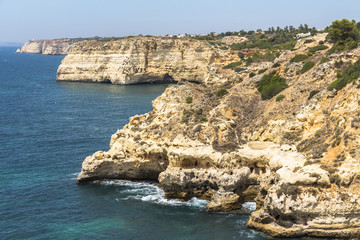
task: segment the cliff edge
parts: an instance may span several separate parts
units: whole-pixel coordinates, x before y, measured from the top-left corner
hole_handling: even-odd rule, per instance
[[[360,70],[360,48],[345,52],[326,55],[326,50],[333,45],[324,42],[326,34],[300,40],[293,51],[282,51],[273,62],[262,60],[245,65],[238,71],[221,69],[229,61],[207,44],[189,40],[191,50],[182,49],[184,42],[167,39],[159,42],[129,39],[124,42],[102,43],[105,49],[102,54],[99,43],[78,44],[63,61],[58,73],[59,80],[109,79],[115,83],[134,83],[121,80],[126,75],[130,81],[135,76],[138,82],[141,76],[162,76],[167,73],[176,80],[192,79],[198,82],[181,81],[176,85],[169,86],[163,94],[153,101],[153,110],[143,115],[131,117],[128,124],[111,137],[110,150],[98,151],[85,159],[77,179],[79,183],[108,178],[115,179],[148,179],[157,180],[168,198],[189,199],[194,196],[210,200],[206,210],[228,212],[239,209],[244,201],[253,201],[257,203],[256,211],[252,213],[246,225],[276,237],[294,237],[309,236],[339,238],[360,237],[360,139],[359,76],[353,73]],[[352,82],[337,90],[330,87],[333,83],[350,72]],[[268,97],[275,87],[270,84],[279,84],[283,90]],[[92,70],[96,60],[100,61],[98,67]],[[104,71],[98,74],[99,70],[105,61]],[[307,61],[297,61],[299,54]],[[121,64],[109,64],[117,60]],[[206,77],[212,70],[212,78]],[[191,58],[185,67],[186,58]],[[267,85],[268,91],[262,91]],[[209,79],[223,79],[218,81]]]
[[[104,41],[94,40],[81,42],[73,45],[71,49],[60,65],[57,72],[57,81],[64,81],[108,82],[114,84],[133,84],[149,82],[171,82],[185,80],[197,82],[205,82],[212,78],[214,74],[213,66],[223,62],[231,62],[239,59],[238,54],[218,50],[212,46],[206,41],[202,41],[190,39],[179,39],[156,37],[130,37],[121,39]]]
[[[69,52],[70,46],[74,43],[79,41],[75,39],[55,39],[53,40],[31,40],[26,42],[19,51],[16,52],[21,53],[42,54],[47,55],[65,55]]]

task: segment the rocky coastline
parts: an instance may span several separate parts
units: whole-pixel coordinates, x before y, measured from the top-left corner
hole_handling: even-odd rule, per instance
[[[350,238],[360,237],[360,145],[360,107],[359,83],[346,85],[342,90],[329,90],[328,86],[337,79],[337,72],[357,62],[360,56],[360,47],[347,52],[325,55],[326,50],[322,49],[308,56],[315,66],[305,72],[301,71],[304,63],[291,61],[296,55],[305,54],[325,40],[326,34],[299,40],[294,50],[284,50],[273,62],[263,61],[251,63],[244,71],[237,72],[222,68],[229,63],[239,61],[239,53],[228,50],[220,50],[206,42],[188,39],[175,39],[138,37],[106,42],[88,41],[74,44],[58,69],[57,81],[79,81],[110,82],[114,84],[130,84],[170,80],[178,83],[167,88],[163,94],[153,101],[153,110],[143,115],[131,117],[128,124],[111,136],[110,150],[96,152],[84,160],[77,182],[82,183],[102,179],[157,180],[167,197],[187,200],[193,196],[210,201],[206,208],[211,212],[229,212],[238,210],[245,201],[255,201],[257,205],[246,226],[266,233],[274,237],[304,237]],[[281,93],[283,97],[264,100],[256,87],[266,74],[284,77],[287,87]],[[340,60],[344,64],[341,69],[336,67]],[[331,48],[331,44],[326,42],[325,47]]]
[[[102,41],[90,40],[92,41],[84,41],[73,45],[71,49],[60,65],[57,72],[57,81],[70,81],[101,82],[124,85],[154,82],[158,83],[175,82],[183,80],[190,80],[194,82],[205,82],[214,77],[214,70],[212,67],[223,63],[234,61],[240,59],[237,55],[233,53],[218,50],[211,46],[208,42],[190,39],[179,39],[156,37],[129,37],[116,40]]]
[[[74,39],[69,39],[67,38],[65,39],[42,40],[32,40],[28,41],[19,49],[15,52],[20,53],[40,54],[47,55],[66,55],[68,52],[72,44],[82,40]]]

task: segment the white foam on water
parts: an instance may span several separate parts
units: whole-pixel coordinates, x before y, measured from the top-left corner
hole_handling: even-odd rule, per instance
[[[67,175],[71,176],[76,176],[80,173],[78,172],[69,174]]]
[[[248,211],[252,212],[256,210],[256,202],[246,202],[242,204],[242,207],[245,209],[250,210]]]
[[[138,200],[146,202],[150,202],[162,205],[175,206],[186,206],[194,208],[204,208],[209,201],[199,199],[194,197],[187,201],[183,202],[179,200],[173,199],[166,199],[165,196],[164,191],[155,185],[155,183],[149,182],[137,182],[125,180],[104,180],[100,181],[96,181],[93,183],[104,185],[108,185],[123,186],[127,188],[119,192],[128,196],[121,198],[115,198],[116,201],[133,199],[134,200]]]
[[[73,173],[66,175],[69,176],[71,180],[76,180],[79,173],[80,172],[75,172],[77,173]]]

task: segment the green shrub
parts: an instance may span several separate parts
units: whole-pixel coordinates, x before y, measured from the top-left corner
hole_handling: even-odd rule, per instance
[[[320,45],[313,47],[309,48],[309,53],[315,53],[315,52],[327,49],[328,47],[324,45]]]
[[[308,58],[308,56],[303,54],[298,54],[294,56],[290,61],[291,63],[296,62],[301,62]]]
[[[302,135],[304,130],[302,128],[301,130],[297,130],[292,132],[285,132],[283,136],[284,136],[284,138],[288,140],[293,142],[296,141],[300,141],[301,139],[301,135]]]
[[[344,70],[342,73],[338,74],[337,78],[338,79],[334,81],[326,88],[330,91],[334,89],[339,90],[346,86],[347,84],[352,82],[359,78],[360,76],[360,59],[353,64],[349,64],[351,65],[345,69]]]
[[[193,38],[191,39],[204,40],[209,40],[207,41],[215,40],[215,37],[211,36],[195,36],[190,38]],[[175,37],[177,36],[175,35],[174,35]]]
[[[277,103],[278,102],[284,99],[286,97],[282,94],[278,95],[276,98]]]
[[[331,54],[337,52],[348,51],[353,49],[357,47],[358,46],[358,42],[350,38],[349,39],[337,42],[338,43],[335,43],[331,49],[327,51],[327,54]]]
[[[190,119],[193,114],[193,111],[191,110],[184,109],[183,111],[182,120],[180,120],[184,123],[188,123]]]
[[[256,52],[249,56],[248,57],[245,61],[246,61],[246,66],[248,66],[252,64],[254,62],[258,62],[267,61],[271,62],[275,60],[281,54],[277,51],[272,51],[268,50],[263,54],[259,53],[261,52]]]
[[[244,53],[240,52],[238,54],[239,58],[243,60],[245,57]]]
[[[249,74],[250,79],[251,78],[254,77],[256,74],[252,72]]]
[[[280,67],[280,63],[276,63],[271,67],[275,68]]]
[[[221,46],[220,49],[223,50],[228,50],[228,47],[226,46]]]
[[[286,33],[283,31],[279,32],[274,34],[276,35],[270,35],[270,37],[266,37],[264,34],[263,37],[253,38],[251,38],[247,41],[239,44],[235,44],[231,45],[231,50],[253,49],[253,48],[262,49],[286,49],[290,50],[291,49],[295,46],[296,42],[296,40],[294,40],[294,34],[292,33]]]
[[[236,67],[233,69],[235,72],[239,72],[245,70],[246,70],[246,68]]]
[[[258,71],[258,74],[260,74],[264,73],[267,69],[267,68],[263,69],[262,69]]]
[[[347,84],[347,83],[344,78],[340,78],[342,79],[338,79],[332,82],[327,88],[330,92],[331,91],[334,89],[339,90],[346,86]]]
[[[207,122],[208,121],[206,117],[202,117],[200,120],[200,122]]]
[[[335,61],[334,65],[336,68],[340,68],[343,64],[344,63],[341,58],[339,61]]]
[[[288,86],[285,79],[278,75],[276,75],[272,73],[266,75],[265,74],[257,87],[257,88],[260,93],[263,100],[269,99],[281,92],[283,90],[287,88]]]
[[[193,102],[193,98],[191,97],[186,97],[186,102],[187,104],[191,104]]]
[[[277,56],[278,57],[279,56],[279,52],[273,53],[275,52],[267,51],[266,51],[264,55],[262,57],[263,60],[266,60],[271,62],[275,60]]]
[[[310,43],[314,41],[311,39],[306,39],[304,43],[306,43],[304,44]]]
[[[324,43],[325,42],[321,40],[320,42],[319,40],[319,45],[323,45]]]
[[[216,93],[217,96],[220,97],[221,97],[227,94],[229,92],[227,90],[222,88],[223,89],[218,90]]]
[[[315,95],[320,92],[318,91],[320,90],[312,90],[310,93],[309,98],[308,96],[308,100],[309,100]]]
[[[323,60],[320,61],[320,64],[322,64],[329,61],[329,58],[325,57],[321,59]]]
[[[301,70],[300,71],[301,75],[302,74],[314,67],[315,63],[312,61],[307,61],[309,62],[305,62]]]
[[[297,150],[300,152],[308,152],[312,154],[313,155],[313,159],[316,159],[321,158],[323,153],[327,151],[329,144],[325,143],[326,140],[328,136],[328,132],[327,132],[326,128],[322,128],[315,133],[316,136],[312,137],[308,137],[306,138],[297,145]]]
[[[242,64],[242,62],[240,61],[238,62],[233,62],[223,67],[223,69],[232,69]]]
[[[251,58],[247,58],[245,62],[246,62],[246,66],[249,66],[255,61]]]

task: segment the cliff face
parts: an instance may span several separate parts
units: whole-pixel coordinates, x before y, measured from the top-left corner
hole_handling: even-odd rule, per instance
[[[22,47],[20,51],[20,53],[45,54],[43,55],[66,55],[70,48],[70,45],[77,41],[70,39],[57,39],[55,40],[35,40],[27,41]]]
[[[213,78],[214,73],[212,67],[220,62],[230,62],[239,59],[237,55],[232,53],[226,54],[222,51],[217,50],[205,41],[201,41],[188,39],[177,39],[153,37],[130,37],[117,40],[105,41],[86,41],[73,45],[69,53],[62,62],[58,69],[57,76],[57,81],[78,81],[101,82],[110,82],[113,84],[132,84],[148,82],[166,82],[186,80],[202,82],[208,81]]]
[[[325,55],[326,50],[317,51],[309,58],[315,62],[315,66],[304,73],[300,72],[304,63],[289,62],[294,55],[307,53],[308,49],[317,45],[326,36],[318,36],[308,43],[300,39],[295,51],[286,51],[275,60],[276,64],[268,62],[253,63],[235,77],[226,78],[225,82],[198,84],[187,82],[169,86],[163,94],[153,101],[153,111],[143,115],[130,118],[129,123],[111,137],[110,150],[97,152],[85,159],[77,182],[85,182],[98,179],[110,178],[158,180],[167,197],[188,199],[194,196],[210,200],[207,211],[232,211],[240,208],[244,201],[257,201],[257,210],[252,213],[247,225],[277,237],[319,236],[324,237],[360,237],[360,137],[359,79],[340,90],[327,91],[327,86],[336,79],[336,70],[340,71],[359,59],[360,48],[344,53],[329,55],[327,61],[320,61]],[[263,101],[256,87],[263,74],[275,73],[285,78],[289,87],[280,93],[285,96],[280,102],[274,98]],[[233,71],[216,69],[217,76],[233,76]],[[249,72],[257,72],[262,69],[266,72],[249,78]],[[340,59],[343,65],[339,67]]]

